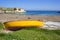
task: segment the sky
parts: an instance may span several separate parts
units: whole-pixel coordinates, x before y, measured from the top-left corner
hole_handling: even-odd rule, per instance
[[[0,0],[0,5],[1,7],[5,7],[18,8],[22,8],[26,10],[60,10],[60,0]]]

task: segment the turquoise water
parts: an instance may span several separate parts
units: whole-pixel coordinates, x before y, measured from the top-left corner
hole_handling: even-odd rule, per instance
[[[28,11],[24,14],[31,15],[53,15],[60,16],[60,13],[57,11]]]

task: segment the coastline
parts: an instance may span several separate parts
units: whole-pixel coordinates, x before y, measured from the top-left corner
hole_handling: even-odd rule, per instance
[[[40,20],[47,21],[51,21],[60,22],[60,16],[48,16],[36,15],[26,15],[14,14],[0,14],[0,22],[10,21],[14,20]],[[31,19],[29,19],[29,18],[30,18]]]
[[[25,15],[13,14],[0,14],[0,22],[3,23],[8,21],[19,20],[42,20],[44,22],[44,26],[42,27],[43,29],[56,30],[60,30],[60,16],[48,16],[36,15]],[[57,24],[57,25],[56,26],[56,24]]]

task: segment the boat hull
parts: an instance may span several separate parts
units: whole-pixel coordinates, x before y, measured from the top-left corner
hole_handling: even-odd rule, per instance
[[[8,28],[14,29],[12,28],[17,29],[27,27],[43,27],[44,24],[43,21],[39,21],[31,20],[21,20],[17,21],[13,21],[7,22],[4,23],[5,27],[4,28],[10,29]]]

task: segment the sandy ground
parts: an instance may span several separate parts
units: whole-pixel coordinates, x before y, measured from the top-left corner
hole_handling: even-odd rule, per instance
[[[37,20],[50,21],[55,21],[60,22],[60,16],[47,16],[35,15],[25,15],[13,14],[0,14],[0,22],[2,22],[14,20],[28,20],[26,19],[30,20]],[[31,19],[29,19],[29,18],[30,18]]]
[[[47,16],[35,15],[25,15],[13,14],[0,14],[0,22],[3,22],[15,20],[43,20],[45,23],[44,28],[49,28],[53,29],[51,28],[56,29],[60,29],[60,25],[56,25],[56,21],[57,22],[59,22],[57,24],[60,24],[60,16]]]

